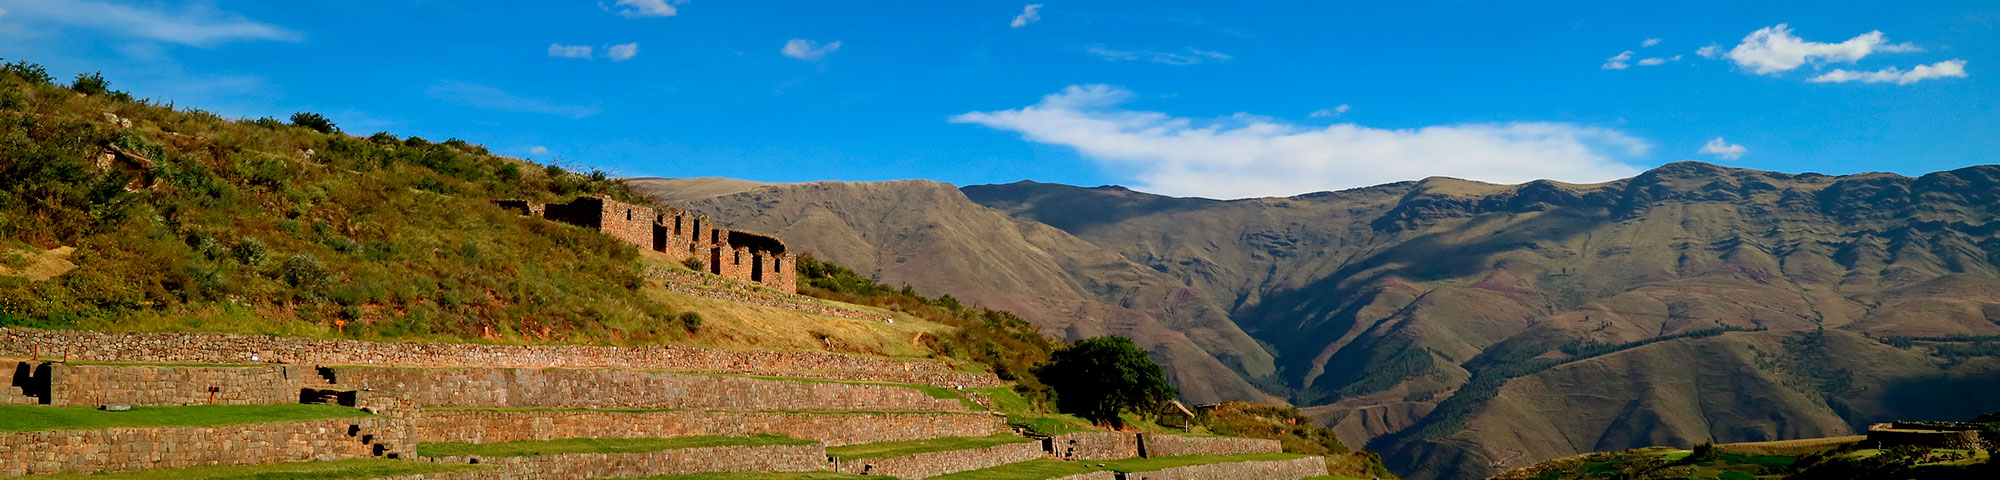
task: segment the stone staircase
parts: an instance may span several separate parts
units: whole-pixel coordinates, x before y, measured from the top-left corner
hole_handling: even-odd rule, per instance
[[[350,424],[347,430],[347,436],[356,438],[365,446],[369,447],[369,452],[372,456],[390,459],[402,459],[402,452],[398,450],[394,446],[382,441],[375,433],[359,424]]]
[[[353,407],[357,405],[357,391],[351,388],[343,389],[335,384],[336,378],[334,369],[327,367],[314,367],[315,373],[306,375],[301,378],[302,389],[300,393],[299,402],[303,404],[323,404]]]

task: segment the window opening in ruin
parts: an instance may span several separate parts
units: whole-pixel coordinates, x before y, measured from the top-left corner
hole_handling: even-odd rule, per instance
[[[742,255],[742,250],[737,250],[733,252],[732,264],[740,265],[742,263],[741,259]]]
[[[692,228],[690,232],[692,235],[689,241],[699,243],[699,232],[702,228],[700,219],[696,218],[693,222]]]
[[[677,214],[674,219],[673,230],[673,235],[679,236],[678,235],[682,234],[682,229],[683,217]]]
[[[627,209],[625,212],[626,221],[631,221],[633,218],[633,213],[631,209]]]
[[[751,282],[760,282],[763,280],[762,263],[763,257],[760,255],[752,255],[751,276]]]
[[[771,260],[771,268],[773,273],[782,273],[781,264],[781,259],[777,257],[773,257]]]

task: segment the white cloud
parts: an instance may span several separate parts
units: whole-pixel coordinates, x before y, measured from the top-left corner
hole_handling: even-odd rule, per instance
[[[1786,23],[1757,30],[1744,38],[1742,42],[1727,53],[1727,57],[1739,66],[1758,74],[1774,74],[1795,69],[1809,62],[1853,62],[1877,52],[1907,52],[1920,50],[1912,44],[1889,44],[1881,31],[1871,31],[1840,43],[1822,43],[1808,41],[1793,35]]]
[[[534,146],[529,149],[529,153],[533,155],[544,155],[549,153],[549,149],[543,146]]]
[[[685,3],[681,1],[676,1],[671,4],[666,0],[619,0],[613,5],[620,8],[613,13],[628,18],[663,17],[677,16],[677,9],[672,4]]]
[[[1142,61],[1180,66],[1192,65],[1210,62],[1225,62],[1234,58],[1224,53],[1188,48],[1185,52],[1135,51],[1116,50],[1100,45],[1092,45],[1085,48],[1088,53],[1111,61]]]
[[[1642,41],[1641,46],[1644,47],[1652,47],[1657,45],[1664,40],[1660,38],[1649,38]]]
[[[822,45],[814,41],[805,39],[790,39],[781,50],[782,54],[788,57],[804,60],[816,60],[836,51],[841,47],[842,42],[836,41]]]
[[[1895,67],[1891,67],[1875,71],[1852,71],[1841,69],[1836,69],[1810,79],[1812,83],[1841,83],[1857,81],[1868,83],[1895,83],[1899,85],[1905,85],[1928,79],[1951,77],[1966,77],[1965,61],[1955,59],[1927,65],[1919,65],[1908,71],[1903,71]]]
[[[1628,50],[1607,59],[1605,63],[1601,65],[1600,69],[1615,70],[1622,70],[1630,67],[1629,63],[1635,55],[1633,51]]]
[[[627,43],[629,44],[613,45],[606,48],[606,56],[612,61],[617,62],[631,59],[637,55],[638,43]]]
[[[1118,108],[1135,94],[1111,85],[1072,86],[1019,109],[965,113],[951,117],[953,123],[975,124],[1018,133],[1030,141],[1074,148],[1082,155],[1116,170],[1129,171],[1139,189],[1167,194],[1230,198],[1294,194],[1446,175],[1496,182],[1519,182],[1548,178],[1577,182],[1604,181],[1634,175],[1641,170],[1625,161],[1645,154],[1650,147],[1643,141],[1615,130],[1564,123],[1493,123],[1446,125],[1409,129],[1380,129],[1345,123],[1322,127],[1296,125],[1245,113],[1209,120],[1178,117],[1163,113]]]
[[[1725,53],[1721,45],[1713,44],[1699,48],[1696,52],[1699,56],[1712,59],[1719,58]]]
[[[1681,60],[1684,57],[1680,55],[1676,55],[1671,57],[1651,57],[1639,60],[1636,64],[1640,66],[1655,66],[1670,62],[1676,62]]]
[[[429,88],[426,93],[431,98],[452,103],[485,109],[524,113],[559,115],[574,118],[582,118],[594,115],[600,110],[594,106],[581,106],[560,104],[541,99],[521,97],[490,86],[454,81],[443,81]]]
[[[1043,4],[1029,4],[1024,7],[1023,12],[1015,17],[1010,23],[1010,27],[1015,28],[1019,28],[1040,20],[1039,11],[1043,6]]]
[[[1743,156],[1747,151],[1745,147],[1739,144],[1731,144],[1726,142],[1723,137],[1716,137],[1705,144],[1697,153],[1701,154],[1714,155],[1720,158],[1730,160],[1736,160]]]
[[[1313,118],[1332,117],[1340,115],[1345,113],[1351,109],[1351,105],[1343,104],[1332,108],[1316,110],[1308,116]]]
[[[587,59],[592,56],[592,47],[588,46],[567,46],[559,44],[551,44],[548,50],[548,56],[559,58],[578,58]]]
[[[203,2],[198,2],[172,10],[162,8],[158,10],[86,0],[34,0],[23,2],[8,2],[12,10],[6,12],[38,25],[58,25],[96,30],[108,34],[201,47],[210,47],[233,41],[256,40],[299,41],[302,35],[284,28],[248,19],[237,14],[219,11]]]

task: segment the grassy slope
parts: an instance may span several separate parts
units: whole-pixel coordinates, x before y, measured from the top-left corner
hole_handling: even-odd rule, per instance
[[[1288,460],[1306,457],[1306,455],[1279,453],[1218,456],[1184,456],[1132,459],[1095,462],[1067,462],[1045,459],[1041,459],[985,469],[957,473],[933,478],[940,480],[1039,480],[1095,471],[1105,471],[1127,473],[1152,471],[1184,466],[1208,464],[1256,461]]]
[[[299,480],[331,480],[366,479],[419,474],[476,471],[491,468],[473,465],[441,464],[368,458],[339,460],[232,466],[211,466],[119,473],[37,475],[25,478],[40,480],[271,480],[276,479]]]
[[[776,445],[809,445],[817,442],[774,435],[757,435],[748,437],[702,436],[664,438],[578,438],[551,440],[530,440],[476,444],[466,443],[424,443],[417,445],[417,454],[427,457],[474,456],[507,457],[536,456],[581,453],[639,453],[666,450],[715,447]]]
[[[935,336],[949,328],[906,316],[890,325],[676,294],[642,277],[648,268],[679,268],[677,263],[576,227],[520,216],[492,206],[490,199],[520,198],[551,202],[597,193],[628,201],[642,201],[617,180],[499,157],[476,145],[379,134],[364,138],[265,121],[228,121],[197,109],[180,110],[103,95],[80,96],[68,89],[0,73],[0,175],[11,180],[0,188],[0,237],[10,269],[33,260],[16,253],[67,246],[76,269],[46,281],[0,275],[0,325],[136,331],[206,331],[317,337],[337,337],[333,320],[347,319],[345,337],[380,340],[468,341],[498,343],[691,344],[729,348],[802,349],[919,357],[932,352],[911,340],[921,333]],[[113,148],[147,157],[151,169],[97,169],[89,160]],[[711,333],[688,333],[677,315],[687,311],[702,314]],[[129,128],[106,119],[107,114],[131,122]],[[143,188],[128,192],[122,187],[136,179]]]
[[[126,412],[101,411],[91,407],[0,406],[0,432],[48,431],[53,430],[83,430],[122,427],[186,427],[298,421],[359,417],[369,415],[356,409],[329,405],[207,405],[168,407],[137,406]]]
[[[892,457],[942,451],[976,449],[1015,443],[1027,443],[1035,440],[1010,434],[998,434],[987,437],[949,437],[909,441],[852,445],[827,448],[827,455],[847,460]]]

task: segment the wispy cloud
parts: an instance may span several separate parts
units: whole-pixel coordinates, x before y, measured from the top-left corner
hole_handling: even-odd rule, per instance
[[[627,18],[668,17],[677,15],[677,9],[674,5],[682,4],[686,1],[650,0],[619,0],[611,7],[603,7],[608,11]]]
[[[614,45],[607,47],[606,52],[607,58],[614,62],[618,62],[630,59],[636,56],[638,51],[638,43],[629,43],[627,44]]]
[[[1949,60],[1927,65],[1919,65],[1907,71],[1892,67],[1874,71],[1853,71],[1842,69],[1836,69],[1808,80],[1817,83],[1838,83],[1853,82],[1876,83],[1895,83],[1899,85],[1905,85],[1929,79],[1952,77],[1966,77],[1965,60]]]
[[[10,2],[6,14],[41,25],[65,26],[95,30],[112,35],[201,47],[211,47],[234,41],[299,41],[303,35],[281,27],[251,20],[234,13],[219,11],[200,2],[176,8],[162,6],[156,9],[86,0],[34,0],[23,2]]]
[[[550,44],[548,51],[548,56],[559,58],[574,58],[587,59],[592,56],[592,47],[588,46],[567,46],[559,44]]]
[[[1015,28],[1020,28],[1040,20],[1039,10],[1043,7],[1043,4],[1029,4],[1024,7],[1023,12],[1015,17],[1010,23],[1010,27]]]
[[[600,110],[595,106],[583,106],[560,104],[541,99],[518,96],[490,86],[457,81],[442,81],[427,89],[427,95],[433,99],[478,108],[511,112],[556,115],[578,118],[588,117],[597,114]]]
[[[1912,44],[1890,44],[1881,31],[1871,31],[1839,43],[1825,43],[1808,41],[1794,35],[1786,23],[1760,29],[1746,36],[1742,42],[1727,52],[1726,57],[1736,64],[1757,74],[1772,75],[1792,70],[1811,62],[1854,62],[1877,52],[1912,52],[1921,50]]]
[[[1317,110],[1309,114],[1309,117],[1316,118],[1332,117],[1342,115],[1351,109],[1351,105],[1343,104],[1335,107]]]
[[[790,39],[780,51],[784,56],[804,60],[815,60],[820,59],[831,53],[838,51],[843,42],[836,41],[822,45],[815,41],[804,39]]]
[[[1086,53],[1108,60],[1117,61],[1141,61],[1171,65],[1182,66],[1213,62],[1225,62],[1234,58],[1224,53],[1188,48],[1181,52],[1172,52],[1137,50],[1117,50],[1099,44],[1086,47]]]
[[[1660,38],[1649,38],[1641,41],[1641,47],[1652,47],[1658,45],[1664,40]]]
[[[1635,174],[1641,170],[1627,162],[1648,152],[1648,143],[1616,130],[1565,123],[1493,123],[1442,125],[1411,129],[1380,129],[1345,123],[1322,127],[1296,125],[1246,113],[1215,119],[1198,119],[1119,108],[1135,94],[1123,88],[1103,85],[1077,85],[1044,97],[1038,103],[1017,109],[967,112],[950,118],[951,122],[980,125],[1018,133],[1030,141],[1074,148],[1085,157],[1114,168],[1134,172],[1135,188],[1167,194],[1230,198],[1281,195],[1378,184],[1437,175],[1449,175],[1487,181],[1520,182],[1546,178],[1577,182],[1605,181]]]
[[[1723,137],[1716,137],[1705,144],[1698,151],[1699,154],[1713,155],[1723,159],[1732,160],[1740,159],[1747,151],[1745,147],[1739,144],[1731,144],[1725,141]]]
[[[549,154],[550,150],[544,146],[534,146],[529,149],[529,153],[533,155],[544,155]]]
[[[1632,51],[1628,50],[1609,58],[1599,68],[1609,70],[1622,70],[1630,67],[1630,62],[1636,54]]]

